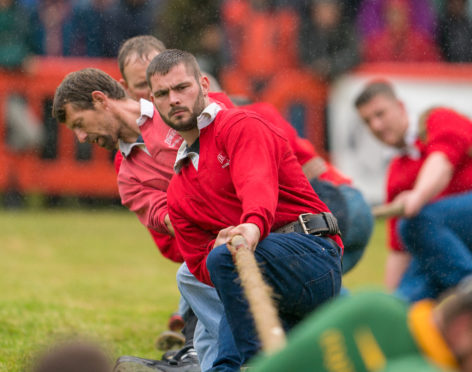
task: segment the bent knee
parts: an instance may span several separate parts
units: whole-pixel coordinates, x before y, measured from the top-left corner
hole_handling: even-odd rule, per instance
[[[434,229],[442,224],[440,217],[423,209],[417,216],[410,218],[405,218],[400,220],[398,226],[398,233],[405,244],[409,245],[414,244],[414,242],[418,240],[422,240],[428,237]]]
[[[225,244],[220,246],[216,247],[209,252],[206,262],[207,268],[211,276],[229,264],[232,264],[232,256]]]
[[[189,282],[195,279],[192,273],[190,272],[186,263],[185,263],[181,265],[177,271],[176,276],[176,280],[179,287],[183,284],[184,285]]]

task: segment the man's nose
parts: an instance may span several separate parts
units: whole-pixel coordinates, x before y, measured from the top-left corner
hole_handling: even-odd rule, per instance
[[[375,117],[370,119],[369,125],[372,130],[372,131],[377,132],[382,129],[382,121],[378,118]]]
[[[74,132],[79,142],[82,143],[86,142],[87,138],[87,133],[84,131],[80,129],[75,129]]]
[[[171,105],[179,105],[181,102],[179,95],[175,92],[171,90],[169,93],[169,97]]]

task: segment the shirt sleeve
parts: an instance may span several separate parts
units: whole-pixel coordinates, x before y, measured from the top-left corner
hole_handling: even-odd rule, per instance
[[[159,233],[151,228],[147,228],[152,237],[154,242],[161,253],[165,257],[170,260],[174,262],[181,263],[183,262],[183,258],[178,247],[176,239],[170,235],[166,234]]]
[[[472,123],[466,118],[451,110],[442,108],[433,111],[427,119],[426,137],[423,139],[426,147],[426,157],[434,152],[441,152],[445,154],[450,162],[455,168],[465,158],[469,156],[468,152],[472,145]]]
[[[135,213],[142,224],[149,228],[161,233],[168,234],[167,227],[164,220],[166,214],[168,214],[167,203],[167,196],[165,191],[161,191],[162,184],[160,188],[158,184],[153,185],[151,180],[144,185],[131,175],[124,175],[124,170],[125,164],[123,163],[120,168],[120,172],[118,176],[118,188],[123,205]],[[154,181],[157,183],[161,182],[159,178]]]
[[[399,219],[397,218],[390,218],[387,223],[388,237],[388,243],[390,250],[397,251],[405,251],[405,249],[400,237],[397,231]]]
[[[267,236],[273,223],[278,200],[278,169],[282,158],[291,153],[288,143],[282,136],[280,132],[270,128],[268,124],[256,115],[247,114],[240,114],[226,121],[217,134],[219,142],[230,159],[230,174],[238,197],[242,204],[241,223],[254,223],[259,227],[262,239]]]
[[[213,247],[215,240],[215,235],[210,232],[205,231],[188,221],[178,207],[176,206],[169,208],[170,214],[170,218],[176,234],[175,238],[177,242],[177,245],[191,273],[200,281],[208,285],[213,286],[206,264],[206,257]]]
[[[118,175],[118,183],[121,199],[122,197],[122,203],[130,209],[135,207],[136,211],[133,210],[142,224],[147,226],[148,230],[151,235],[154,242],[163,256],[175,262],[183,262],[182,256],[178,248],[175,238],[166,233],[160,233],[146,225],[146,217],[142,214],[135,212],[140,210],[139,205],[136,201],[140,197],[135,193],[139,193],[140,188],[137,181],[135,179],[125,176],[124,175],[126,167],[126,163],[123,165],[123,155],[118,151],[115,156],[114,161],[115,169]],[[120,177],[120,171],[122,164],[123,166],[123,172]],[[166,202],[164,211],[168,208]]]

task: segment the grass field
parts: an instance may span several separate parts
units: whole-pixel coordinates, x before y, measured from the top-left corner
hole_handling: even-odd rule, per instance
[[[160,355],[154,348],[154,340],[161,331],[165,330],[168,317],[176,308],[179,297],[175,282],[175,275],[178,265],[164,259],[158,254],[149,235],[132,214],[125,211],[52,210],[42,211],[0,212],[0,371],[23,371],[37,351],[56,341],[74,336],[85,336],[101,343],[115,357],[128,354],[157,359]],[[369,283],[382,285],[385,237],[384,224],[378,224],[363,262],[346,276],[345,283],[349,288],[357,288]]]

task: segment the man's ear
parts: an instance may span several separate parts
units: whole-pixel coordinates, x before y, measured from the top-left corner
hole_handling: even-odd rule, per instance
[[[205,96],[208,96],[208,94],[210,90],[210,81],[208,77],[204,75],[202,75],[202,77],[200,79],[200,84],[202,88],[202,91]]]
[[[93,91],[91,95],[92,95],[92,99],[94,104],[94,106],[100,105],[104,107],[107,107],[108,105],[108,98],[103,92],[99,91]]]
[[[397,100],[398,103],[404,113],[407,114],[407,111],[406,106],[404,102],[400,100]]]
[[[128,89],[128,85],[125,79],[121,78],[119,80],[120,85],[125,89],[126,92]]]

